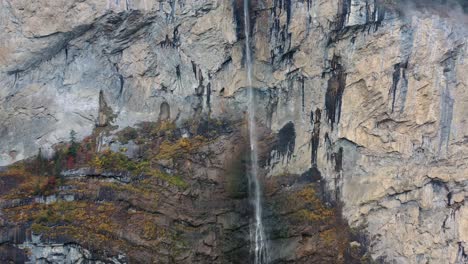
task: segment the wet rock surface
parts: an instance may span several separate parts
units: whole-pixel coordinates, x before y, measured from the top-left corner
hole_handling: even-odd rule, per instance
[[[113,1],[79,0],[27,1],[0,1],[0,167],[38,155],[56,160],[53,145],[71,141],[70,130],[76,131],[75,140],[81,142],[92,134],[93,152],[101,153],[108,148],[119,155],[103,154],[108,160],[126,162],[122,168],[108,168],[101,171],[89,171],[89,158],[63,160],[65,181],[75,182],[57,193],[50,192],[55,184],[46,178],[9,172],[0,178],[2,239],[1,258],[20,262],[29,256],[14,246],[31,239],[26,232],[35,220],[13,219],[14,209],[26,206],[41,212],[73,194],[73,207],[59,209],[65,215],[83,214],[83,204],[92,203],[111,216],[114,225],[101,235],[111,237],[103,244],[97,235],[87,240],[70,231],[66,243],[77,243],[97,256],[125,254],[128,259],[145,260],[154,255],[166,262],[190,261],[203,263],[234,262],[247,254],[249,210],[243,178],[224,173],[229,168],[238,172],[246,161],[236,156],[245,140],[241,133],[225,131],[223,126],[191,127],[183,124],[187,119],[202,124],[201,119],[240,120],[247,108],[242,1]],[[254,63],[253,82],[257,106],[257,123],[267,131],[259,144],[263,144],[262,169],[264,176],[266,221],[271,225],[275,261],[329,262],[335,260],[346,261],[368,250],[371,260],[393,263],[463,263],[467,261],[467,211],[466,207],[468,155],[467,88],[467,17],[462,8],[425,1],[330,0],[304,1],[259,0],[250,2]],[[168,158],[176,150],[193,151],[188,147],[173,148],[173,141],[150,167],[165,172],[149,182],[150,196],[142,198],[141,182],[148,180],[137,165],[147,149],[138,150],[143,143],[130,130],[142,122],[170,121],[176,124],[175,138],[194,138],[216,128],[216,160],[226,168],[211,165],[205,153],[179,164]],[[286,209],[276,208],[289,197],[299,194],[306,185],[312,188],[326,208],[338,208],[346,222],[362,236],[350,232],[350,243],[356,250],[343,249],[343,253],[329,251],[337,245],[325,246],[317,235],[342,224],[338,220],[320,224],[290,217]],[[134,234],[142,224],[141,209],[154,223],[161,212],[164,238],[145,240]],[[35,185],[23,185],[30,178],[45,188],[39,197],[56,197],[57,201],[22,194],[34,193]],[[187,182],[168,177],[182,168],[191,168]],[[74,226],[86,225],[93,214],[84,214]],[[192,251],[175,237],[184,233]],[[315,208],[312,203],[296,204],[298,210]],[[117,203],[116,207],[97,206],[97,201]],[[165,143],[162,139],[151,145],[158,150]],[[293,229],[274,230],[283,223]],[[193,141],[196,149],[207,142]],[[274,216],[275,211],[284,212],[284,216]],[[72,168],[83,162],[88,166]]]

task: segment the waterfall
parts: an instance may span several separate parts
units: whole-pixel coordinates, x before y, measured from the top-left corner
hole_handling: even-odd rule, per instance
[[[258,151],[256,130],[255,117],[255,105],[254,90],[252,86],[252,56],[250,38],[250,27],[249,4],[249,0],[244,0],[244,14],[245,46],[245,53],[246,59],[245,63],[246,67],[248,86],[248,95],[249,99],[248,106],[248,124],[250,148],[250,157],[251,163],[249,177],[249,198],[254,208],[254,221],[251,225],[250,238],[251,236],[251,243],[254,242],[252,249],[254,252],[254,264],[263,264],[268,263],[268,247],[266,243],[266,238],[262,221],[262,212],[261,189],[258,177]]]

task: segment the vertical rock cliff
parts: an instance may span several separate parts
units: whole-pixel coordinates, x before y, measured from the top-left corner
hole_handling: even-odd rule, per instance
[[[141,263],[247,263],[249,252],[248,222],[252,212],[246,197],[245,171],[248,166],[245,127],[248,98],[246,70],[243,0],[49,0],[45,1],[1,0],[0,7],[0,167],[0,260],[21,263],[88,262]],[[272,254],[272,263],[468,263],[468,207],[464,204],[468,191],[468,66],[467,62],[468,18],[465,1],[291,0],[251,0],[250,9],[253,70],[252,81],[256,104],[265,227]],[[78,231],[86,227],[86,235]]]

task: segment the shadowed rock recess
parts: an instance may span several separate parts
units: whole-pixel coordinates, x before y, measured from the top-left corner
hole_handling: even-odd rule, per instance
[[[248,117],[250,85],[254,93],[263,225],[269,248],[269,263],[468,263],[468,208],[464,203],[468,192],[468,24],[467,1],[371,0],[249,0],[252,61],[252,85],[247,79],[246,68],[244,0],[0,0],[0,263],[252,263],[250,231],[254,209],[249,201],[249,152]]]

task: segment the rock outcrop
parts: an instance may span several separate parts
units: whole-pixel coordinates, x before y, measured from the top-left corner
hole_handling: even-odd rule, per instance
[[[176,128],[167,123],[154,124],[146,123],[137,129],[119,134],[109,144],[120,145],[129,140],[137,142],[138,154],[130,154],[123,149],[116,152],[106,150],[100,153],[88,148],[95,145],[94,139],[88,139],[81,143],[74,155],[72,144],[57,152],[62,154],[50,161],[38,159],[14,165],[1,174],[2,183],[9,183],[0,191],[2,215],[1,251],[5,253],[1,261],[20,263],[27,259],[31,263],[219,263],[247,263],[250,259],[249,227],[252,211],[248,195],[248,182],[246,171],[248,153],[245,146],[239,123],[230,124],[218,120]],[[302,176],[284,175],[273,181],[264,179],[267,201],[265,205],[272,263],[308,263],[312,262],[357,263],[366,253],[365,245],[352,247],[350,242],[360,234],[351,230],[343,220],[338,206],[328,206],[322,198],[324,191],[317,181],[320,177],[307,174]],[[65,165],[59,177],[46,177],[59,167]],[[267,136],[265,128],[262,142],[273,142],[273,136]],[[263,143],[263,157],[267,157],[270,149]]]
[[[281,196],[308,195],[301,191],[307,183],[312,185],[325,209],[338,208],[347,223],[340,223],[341,216],[323,226],[349,226],[360,231],[352,245],[368,249],[373,260],[392,263],[467,263],[468,210],[464,202],[468,192],[468,161],[467,16],[461,7],[416,1],[338,0],[257,0],[250,2],[254,56],[253,83],[256,97],[258,123],[269,131],[261,144],[269,144],[262,158],[267,212],[265,221],[274,227],[278,220],[288,226],[308,226],[291,219],[273,216]],[[138,151],[133,140],[111,146],[115,135],[142,122],[173,122],[180,128],[187,119],[198,124],[204,119],[241,120],[247,107],[247,86],[244,61],[243,1],[188,0],[180,1],[126,0],[109,1],[85,0],[14,1],[2,0],[0,7],[0,166],[6,166],[38,154],[52,158],[55,144],[70,141],[70,132],[74,130],[79,141],[95,132],[97,152],[110,148],[125,148],[125,154],[137,159]],[[304,252],[327,251],[323,244],[312,245],[318,233],[312,226],[310,231],[291,229],[289,234],[276,235],[292,246],[278,250],[278,261],[310,260]],[[222,241],[207,231],[198,249],[204,254],[196,261],[208,263],[216,257],[227,256],[224,251],[210,252],[213,244]],[[176,204],[189,211],[195,222],[201,209],[190,204]],[[3,178],[2,195],[16,185],[15,178]],[[207,203],[204,207],[232,208],[236,202]],[[210,195],[209,182],[201,181],[200,196]],[[248,240],[247,228],[235,234]],[[13,246],[8,243],[9,251],[25,259]],[[217,144],[229,146],[231,138],[223,138]],[[215,173],[217,182],[225,182],[222,173]],[[304,250],[291,257],[291,251],[308,246]],[[170,161],[164,160],[159,166],[171,168]],[[345,260],[344,256],[331,255],[331,259]],[[225,221],[234,224],[236,218],[229,216]],[[236,255],[218,261],[235,261]],[[305,204],[313,211],[322,207]],[[342,248],[352,256],[349,245]],[[238,252],[247,252],[248,248],[240,248]],[[248,224],[248,217],[239,222]],[[203,166],[193,172],[201,173]]]

